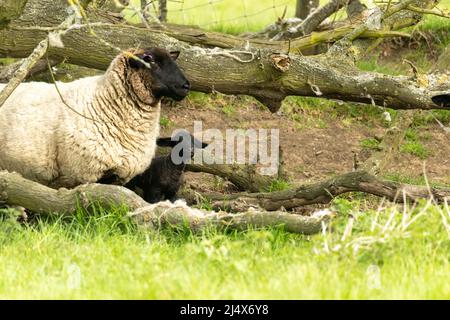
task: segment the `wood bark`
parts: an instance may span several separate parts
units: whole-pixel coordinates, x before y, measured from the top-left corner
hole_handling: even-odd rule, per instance
[[[79,207],[89,211],[94,206],[100,206],[106,209],[125,205],[131,211],[129,217],[138,224],[153,229],[157,229],[162,227],[177,228],[189,227],[193,232],[200,232],[208,228],[247,230],[251,227],[258,227],[256,228],[283,226],[286,231],[295,233],[312,234],[320,231],[322,223],[331,217],[328,213],[306,217],[298,215],[294,215],[284,212],[268,212],[251,210],[238,214],[233,214],[221,211],[213,212],[191,208],[182,203],[173,204],[168,201],[150,205],[133,192],[123,187],[110,185],[96,184],[81,185],[73,189],[63,189],[55,190],[30,180],[25,179],[18,174],[0,170],[0,200],[10,205],[18,205],[40,214],[51,214],[69,215],[75,213]]]
[[[299,18],[304,19],[310,14],[312,8],[318,8],[320,1],[318,0],[297,0],[296,7],[295,16]]]
[[[240,193],[224,195],[201,195],[213,202],[212,203],[214,209],[224,209],[234,211],[245,211],[252,207],[259,207],[269,211],[276,210],[283,208],[288,209],[311,204],[328,203],[335,197],[341,194],[351,192],[363,192],[386,198],[392,201],[403,202],[403,191],[408,201],[415,201],[432,197],[438,202],[443,202],[446,198],[450,197],[450,188],[429,188],[404,184],[379,179],[371,175],[364,171],[355,171],[357,172],[346,173],[324,181],[300,186],[294,189],[269,193]]]
[[[125,25],[97,23],[93,20],[91,26],[81,25],[69,29],[60,36],[64,47],[50,45],[49,56],[59,58],[67,58],[68,62],[94,68],[105,69],[111,60],[117,53],[116,47],[123,49],[139,46],[158,46],[170,49],[182,49],[182,53],[178,62],[192,83],[193,90],[208,92],[215,90],[227,94],[244,94],[253,96],[274,111],[278,110],[283,99],[289,95],[312,96],[381,105],[397,109],[408,109],[417,108],[426,109],[449,108],[446,104],[435,104],[431,98],[437,95],[449,95],[450,84],[440,91],[435,91],[431,88],[421,87],[415,82],[405,77],[397,77],[369,72],[361,72],[346,60],[343,51],[340,58],[337,52],[334,61],[327,56],[304,57],[293,55],[287,57],[274,49],[246,48],[238,48],[239,51],[202,48],[175,39],[164,32]],[[41,39],[45,38],[49,30],[44,27],[55,27],[66,18],[66,5],[60,2],[29,0],[21,17],[11,22],[8,30],[0,30],[0,54],[16,57],[24,57],[30,53]],[[50,19],[46,10],[51,7],[54,13]]]
[[[28,78],[43,72],[48,71],[48,64],[52,67],[59,64],[64,60],[60,59],[49,59],[48,62],[46,58],[38,60],[29,70],[24,79],[28,79]],[[0,83],[6,83],[10,81],[13,77],[17,70],[21,67],[25,60],[26,59],[21,59],[18,61],[10,64],[3,68],[0,68]]]
[[[349,2],[349,0],[331,0],[323,6],[311,14],[299,25],[298,30],[298,35],[305,35],[309,34],[313,31],[328,17],[337,11]]]
[[[159,11],[159,20],[162,22],[166,22],[167,20],[168,9],[167,8],[167,0],[158,0],[159,7],[158,5]]]
[[[7,25],[10,21],[15,19],[21,15],[22,13],[27,0],[0,0],[0,29],[1,29],[7,26]]]

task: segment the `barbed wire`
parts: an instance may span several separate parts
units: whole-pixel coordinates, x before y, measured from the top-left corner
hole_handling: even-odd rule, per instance
[[[272,20],[266,22],[269,24],[274,22],[277,18],[281,16],[284,10],[288,7],[294,13],[296,0],[272,0],[271,4],[264,3],[262,8],[261,2],[252,0],[205,0],[199,3],[193,3],[189,0],[168,0],[168,22],[173,23],[192,24],[192,21],[196,21],[195,25],[208,28],[222,25],[226,27],[237,22],[241,22],[241,27],[247,31],[250,31],[251,25],[255,25],[256,17],[266,15],[269,10],[273,12]],[[235,6],[238,1],[240,10],[236,10],[236,16],[230,17],[223,17],[223,13],[221,9],[228,4]],[[192,16],[202,14],[208,15],[211,18],[209,22],[196,22],[201,19],[194,18]],[[155,6],[151,7],[149,4],[158,0],[147,0],[147,7],[151,10],[156,10]],[[158,16],[158,12],[153,12],[153,16]],[[220,10],[217,6],[221,6]],[[253,10],[257,7],[257,11]],[[175,16],[179,19],[174,19]]]

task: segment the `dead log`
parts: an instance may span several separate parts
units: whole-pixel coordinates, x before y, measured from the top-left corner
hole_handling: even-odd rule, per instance
[[[379,179],[363,171],[354,172],[343,174],[321,182],[303,185],[293,189],[268,193],[241,193],[222,195],[201,195],[212,202],[213,208],[230,210],[236,212],[248,210],[250,208],[262,208],[269,211],[278,210],[282,208],[289,209],[311,204],[324,204],[328,203],[335,197],[341,194],[351,192],[363,192],[386,198],[391,201],[403,202],[403,192],[407,201],[415,201],[432,197],[436,202],[443,202],[445,198],[450,197],[450,188],[429,188],[405,184],[389,181]]]
[[[450,91],[450,83],[438,91],[425,87],[418,86],[416,82],[404,77],[396,77],[376,73],[359,71],[354,65],[342,62],[338,57],[347,53],[337,50],[331,60],[329,56],[304,57],[293,55],[287,56],[271,49],[241,48],[234,50],[208,49],[197,47],[170,37],[163,31],[150,31],[144,28],[106,23],[97,23],[92,19],[90,25],[79,25],[75,28],[71,28],[59,36],[63,46],[50,44],[49,53],[50,57],[65,58],[71,63],[104,70],[117,52],[115,48],[119,47],[123,49],[138,46],[160,46],[169,49],[182,49],[179,63],[191,82],[194,90],[206,92],[217,91],[228,94],[244,94],[253,96],[274,111],[278,110],[283,99],[288,95],[311,96],[380,105],[398,109],[445,109],[449,106],[444,103],[435,104],[432,99],[436,96],[447,97]],[[67,15],[66,5],[64,1],[29,0],[21,17],[11,22],[8,30],[0,30],[0,54],[16,57],[26,57],[35,47],[39,39],[44,39],[49,31],[54,31]],[[50,7],[54,13],[51,18],[47,15]]]
[[[237,214],[233,214],[221,211],[213,212],[191,208],[181,202],[173,204],[167,201],[150,205],[133,192],[123,187],[110,185],[96,184],[81,185],[71,190],[63,188],[56,190],[24,178],[18,174],[0,170],[0,200],[10,205],[16,205],[24,207],[33,212],[43,215],[50,214],[69,215],[82,208],[88,211],[94,206],[100,206],[106,209],[125,205],[131,212],[128,216],[138,224],[153,229],[158,229],[162,227],[175,228],[183,228],[188,227],[194,232],[199,232],[208,228],[247,230],[252,227],[258,228],[284,226],[286,231],[295,233],[312,234],[320,231],[322,223],[330,218],[330,213],[324,212],[308,217],[289,214],[285,212],[268,212],[252,210]]]

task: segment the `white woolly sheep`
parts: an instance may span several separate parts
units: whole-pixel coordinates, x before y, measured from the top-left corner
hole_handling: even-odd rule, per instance
[[[142,50],[130,50],[117,56],[113,61],[104,75],[84,78],[70,83],[49,84],[36,82],[24,83],[19,86],[0,109],[0,170],[15,171],[27,178],[55,188],[60,187],[73,187],[82,183],[99,182],[124,184],[148,167],[154,154],[159,133],[160,101],[164,95],[177,100],[183,99],[188,93],[190,84],[174,61],[180,52],[170,52],[157,48]]]

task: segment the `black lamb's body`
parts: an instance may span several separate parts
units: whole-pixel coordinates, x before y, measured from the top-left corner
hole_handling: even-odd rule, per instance
[[[200,142],[188,133],[183,133],[177,140],[173,141],[170,137],[157,139],[157,145],[161,147],[169,147],[173,148],[177,145],[187,143],[177,154],[174,149],[167,155],[155,157],[148,168],[141,174],[135,177],[128,183],[124,186],[136,192],[140,190],[144,199],[150,203],[154,203],[165,200],[175,201],[177,193],[183,182],[183,175],[186,165],[186,161],[193,157],[195,148],[204,148],[208,145]],[[177,162],[174,160],[178,154]]]

